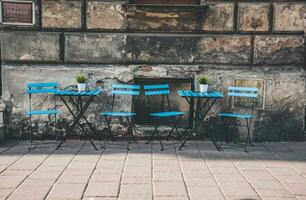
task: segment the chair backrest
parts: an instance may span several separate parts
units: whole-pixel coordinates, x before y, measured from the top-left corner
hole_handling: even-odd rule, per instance
[[[228,96],[234,97],[238,97],[253,98],[257,98],[258,96],[258,88],[252,87],[236,87],[230,86],[232,87],[228,87]]]
[[[113,84],[112,87],[112,91],[111,93],[113,94],[112,105],[112,111],[114,111],[114,107],[115,97],[117,95],[133,96],[139,96],[140,94],[140,85],[136,85],[120,84]]]
[[[27,89],[26,91],[29,95],[29,106],[30,112],[32,109],[32,102],[31,98],[32,94],[44,94],[48,93],[53,94],[58,91],[58,83],[54,82],[46,82],[42,83],[29,83],[26,85]],[[56,102],[55,100],[54,106],[56,109]]]
[[[27,86],[27,93],[30,94],[35,94],[50,93],[54,93],[58,91],[58,83],[54,82],[49,82],[47,83],[28,83]]]
[[[241,87],[231,86],[227,88],[228,92],[228,96],[230,97],[228,108],[229,111],[231,107],[231,105],[232,99],[236,97],[239,98],[243,98],[248,100],[246,101],[251,103],[250,104],[249,106],[245,106],[243,107],[248,107],[252,108],[252,114],[256,105],[258,97],[258,88],[254,87]],[[241,105],[240,107],[242,107]]]
[[[150,97],[155,96],[162,96],[162,110],[165,111],[164,103],[166,97],[167,103],[168,111],[170,111],[170,103],[169,99],[170,89],[168,84],[158,84],[156,85],[145,85],[144,88],[144,95],[147,96],[149,109],[149,112],[151,112],[151,104]]]

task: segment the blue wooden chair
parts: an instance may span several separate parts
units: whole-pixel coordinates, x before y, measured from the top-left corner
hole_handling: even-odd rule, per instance
[[[26,113],[27,116],[29,116],[30,134],[29,132],[30,148],[31,150],[33,146],[33,131],[32,120],[32,116],[37,115],[54,115],[54,131],[57,139],[58,139],[57,128],[56,130],[57,119],[56,115],[59,114],[59,110],[56,109],[56,100],[54,103],[54,107],[50,109],[46,110],[38,110],[31,108],[33,107],[32,102],[32,96],[35,95],[49,94],[53,94],[58,91],[58,83],[52,82],[49,82],[45,83],[28,83],[27,85],[27,89],[26,91],[29,96],[29,109]]]
[[[252,146],[250,131],[253,119],[257,116],[254,115],[254,110],[257,102],[258,94],[258,88],[250,87],[228,87],[227,90],[228,90],[228,94],[229,100],[227,112],[223,112],[218,114],[221,118],[223,121],[224,133],[226,136],[226,142],[228,142],[228,134],[225,129],[230,125],[232,125],[228,123],[234,122],[231,120],[236,120],[241,121],[245,120],[246,124],[247,125],[243,125],[247,128],[247,135],[244,144],[244,149],[246,153],[247,151],[247,146],[250,145]],[[232,102],[234,97],[238,98],[241,97],[250,103],[249,104],[246,108],[245,106],[244,109],[249,109],[251,113],[246,113],[232,112]],[[244,126],[240,124],[239,122],[240,126]],[[220,148],[222,144],[223,143],[221,143]],[[226,120],[229,119],[229,121]]]
[[[111,124],[112,118],[117,117],[121,117],[126,118],[126,119],[128,123],[128,134],[131,136],[128,141],[127,148],[129,151],[129,147],[131,143],[131,138],[132,136],[134,142],[136,143],[137,142],[133,133],[133,129],[132,118],[136,116],[136,113],[132,112],[120,112],[114,111],[114,105],[116,97],[116,96],[121,95],[135,96],[139,96],[140,92],[140,86],[138,85],[129,85],[119,84],[115,84],[111,86],[113,87],[112,94],[113,94],[112,103],[111,108],[112,106],[112,111],[110,112],[102,112],[101,115],[104,116],[107,123],[108,131],[108,132],[113,140],[114,135],[112,132],[111,128]],[[104,137],[104,148],[106,148],[107,138],[107,134],[105,134]],[[116,144],[119,145],[121,144]]]
[[[174,122],[171,131],[165,137],[166,139],[170,138],[175,130],[178,137],[179,139],[179,132],[177,126],[181,118],[185,113],[186,112],[172,111],[171,110],[169,96],[170,92],[168,84],[161,84],[157,85],[146,85],[144,86],[145,96],[147,97],[150,116],[154,119],[158,121],[158,122],[155,126],[154,130],[146,143],[146,144],[150,143],[153,139],[154,136],[158,136],[159,142],[161,146],[161,150],[165,150],[164,149],[165,144],[162,143],[163,136],[159,134],[159,133],[158,129],[164,119],[169,118]],[[151,97],[153,97],[154,96],[161,96],[162,98],[162,111],[158,112],[152,112],[151,106],[152,108]],[[165,103],[167,108],[167,110],[165,107]]]

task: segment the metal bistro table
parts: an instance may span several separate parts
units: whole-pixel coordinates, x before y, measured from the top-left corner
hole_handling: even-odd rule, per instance
[[[204,121],[206,116],[218,99],[224,98],[223,94],[217,91],[213,91],[204,93],[197,92],[189,90],[178,90],[178,95],[185,98],[189,105],[195,100],[197,100],[197,104],[196,105],[194,110],[193,108],[194,115],[193,119],[192,124],[195,124],[192,129],[190,130],[189,131],[187,127],[181,136],[182,143],[179,149],[181,150],[183,146],[184,146],[186,142],[195,136],[196,132],[200,125],[204,126]],[[211,133],[208,133],[209,136],[211,140],[215,146],[218,150],[220,149]],[[202,104],[202,100],[206,100],[203,102]],[[197,119],[197,123],[195,123],[196,121]]]
[[[95,97],[99,95],[102,91],[101,89],[94,89],[96,90],[91,90],[79,92],[74,90],[59,90],[55,92],[55,96],[59,96],[73,117],[73,122],[68,131],[61,139],[60,143],[58,144],[57,149],[59,149],[68,136],[72,134],[73,130],[78,126],[78,127],[81,131],[87,138],[95,149],[97,150],[97,148],[93,142],[93,141],[92,137],[89,137],[89,135],[84,128],[80,123],[80,120],[83,119],[85,120],[86,124],[90,129],[95,136],[97,134],[96,133],[94,129],[90,123],[88,121],[85,115],[85,113],[89,106],[93,101]],[[71,105],[68,104],[68,101],[70,101]]]

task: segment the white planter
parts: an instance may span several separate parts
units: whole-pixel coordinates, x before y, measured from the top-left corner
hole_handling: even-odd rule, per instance
[[[78,86],[78,90],[79,92],[87,90],[86,89],[86,83],[78,83],[77,86]]]
[[[208,91],[208,85],[206,84],[200,84],[200,92],[203,93],[204,93]]]

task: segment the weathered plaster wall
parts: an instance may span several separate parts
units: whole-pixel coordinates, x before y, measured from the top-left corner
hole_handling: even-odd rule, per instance
[[[30,27],[2,26],[1,37],[1,51],[3,94],[3,99],[7,103],[11,133],[19,134],[26,123],[24,112],[27,107],[27,97],[24,92],[25,83],[40,81],[58,81],[63,87],[74,83],[74,77],[81,71],[90,75],[90,84],[108,90],[96,102],[89,112],[91,120],[101,131],[105,125],[99,114],[100,111],[107,110],[110,100],[109,88],[113,82],[131,82],[134,77],[190,77],[201,74],[208,74],[215,88],[223,91],[226,86],[234,84],[234,79],[264,80],[265,92],[263,108],[258,110],[258,115],[255,125],[254,138],[258,140],[287,139],[301,139],[304,124],[305,80],[305,37],[302,31],[306,29],[303,19],[306,15],[306,4],[304,0],[292,0],[217,1],[211,0],[207,1],[208,6],[188,7],[155,7],[127,5],[125,1],[115,0],[42,0],[41,6],[36,0],[36,24]],[[130,99],[121,99],[120,109],[130,109]],[[36,102],[38,107],[47,107],[48,104]],[[61,115],[66,116],[65,107],[59,106],[64,111]],[[41,102],[48,102],[47,97],[42,97]],[[215,109],[222,109],[221,102]]]

